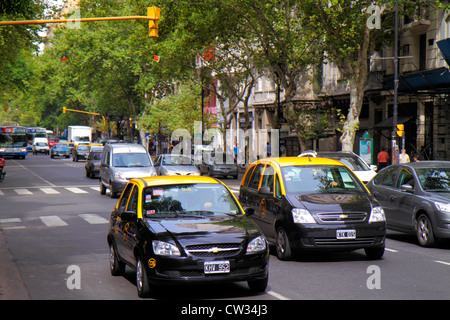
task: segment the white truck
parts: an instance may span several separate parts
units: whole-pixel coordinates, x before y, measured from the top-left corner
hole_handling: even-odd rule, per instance
[[[74,144],[74,146],[78,145],[81,142],[85,142],[90,143],[92,140],[92,134],[93,128],[86,126],[68,126],[68,136],[67,138],[69,142]]]

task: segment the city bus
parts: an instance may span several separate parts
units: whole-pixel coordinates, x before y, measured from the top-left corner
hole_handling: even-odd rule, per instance
[[[9,156],[25,159],[27,154],[27,128],[20,126],[0,126],[0,157]]]
[[[46,128],[38,127],[28,127],[27,130],[27,134],[28,144],[30,145],[34,144],[33,143],[34,138],[48,138]]]

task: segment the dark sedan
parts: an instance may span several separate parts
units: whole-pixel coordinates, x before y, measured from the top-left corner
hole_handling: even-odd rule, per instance
[[[421,161],[412,163],[392,165],[379,172],[367,185],[369,189],[384,209],[388,228],[402,232],[415,233],[421,246],[432,246],[440,238],[450,238],[450,161]]]
[[[143,297],[156,293],[156,284],[210,283],[246,281],[252,291],[264,291],[267,285],[269,252],[265,237],[254,223],[244,215],[241,207],[234,196],[224,184],[217,180],[208,177],[174,176],[131,179],[125,188],[111,216],[107,240],[110,248],[110,268],[112,275],[122,275],[126,264],[136,270],[136,282],[139,296]]]

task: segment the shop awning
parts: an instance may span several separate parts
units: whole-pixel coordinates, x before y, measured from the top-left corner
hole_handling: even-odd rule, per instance
[[[419,71],[399,75],[399,83],[398,92],[406,92],[417,93],[421,91],[429,91],[433,92],[446,91],[450,91],[450,74],[449,69],[443,67],[434,69]],[[393,89],[394,77],[390,77],[386,79],[386,85],[388,89]]]
[[[374,125],[374,128],[377,129],[392,129],[393,127],[393,117],[390,117]],[[397,124],[403,124],[410,120],[412,118],[410,117],[398,117],[397,120]]]

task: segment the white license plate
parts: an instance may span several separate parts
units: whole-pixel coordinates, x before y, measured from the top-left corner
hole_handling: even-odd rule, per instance
[[[204,273],[207,274],[227,273],[231,272],[230,271],[230,262],[228,261],[210,261],[208,262],[204,262]]]
[[[356,230],[352,229],[348,229],[350,230],[336,230],[336,238],[339,239],[356,239]]]

